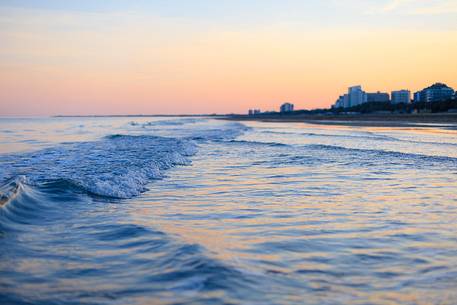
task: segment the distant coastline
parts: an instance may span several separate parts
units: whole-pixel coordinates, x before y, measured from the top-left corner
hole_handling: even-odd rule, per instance
[[[430,113],[408,114],[331,114],[327,115],[305,114],[299,114],[289,113],[285,114],[277,113],[272,114],[248,115],[231,115],[223,117],[224,120],[243,121],[278,122],[310,123],[314,124],[335,125],[363,126],[380,127],[432,127],[440,127],[453,129],[457,129],[457,113]]]
[[[119,118],[126,117],[166,117],[164,118],[171,117],[224,117],[228,115],[208,114],[145,114],[123,115],[112,115],[106,114],[108,115],[54,115],[50,117],[59,118],[83,118],[92,117],[96,118],[103,117],[121,117]]]

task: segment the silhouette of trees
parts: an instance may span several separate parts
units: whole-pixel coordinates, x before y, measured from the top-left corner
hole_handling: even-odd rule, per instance
[[[392,104],[389,102],[374,102],[366,103],[348,108],[344,108],[332,109],[332,112],[337,113],[349,112],[364,113],[386,112],[397,113],[411,113],[415,112],[418,113],[433,112],[431,113],[447,112],[451,109],[457,109],[457,100],[453,99],[448,100],[431,102],[421,102],[406,104],[401,103],[399,104]]]

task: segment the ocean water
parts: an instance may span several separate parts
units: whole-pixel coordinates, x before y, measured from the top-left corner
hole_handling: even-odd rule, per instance
[[[457,304],[457,132],[455,128],[429,127],[377,128],[315,125],[294,123],[233,122],[200,118],[0,118],[0,304],[450,304]]]

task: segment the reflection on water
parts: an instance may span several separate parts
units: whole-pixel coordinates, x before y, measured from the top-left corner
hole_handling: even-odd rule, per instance
[[[108,134],[152,135],[190,139],[198,145],[198,151],[192,158],[192,165],[167,168],[165,179],[150,181],[147,191],[132,199],[117,199],[90,195],[84,190],[59,181],[49,181],[35,185],[21,184],[22,191],[0,211],[0,299],[1,303],[65,304],[76,303],[101,304],[110,303],[165,304],[186,303],[221,304],[455,304],[457,299],[457,131],[429,128],[375,128],[289,124],[249,123],[249,129],[219,121],[203,120],[135,120],[103,118],[102,122],[92,118],[83,126],[92,126],[77,141],[93,141]],[[77,123],[72,119],[61,121],[63,134],[75,135],[69,128]],[[169,145],[161,140],[150,143],[155,151],[165,151],[157,145]],[[35,165],[25,171],[27,177],[44,168]],[[130,154],[120,157],[151,157],[150,153]],[[47,144],[67,141],[67,136],[57,137]],[[40,144],[31,143],[21,149],[40,149]],[[39,136],[22,135],[27,139],[40,141]],[[94,127],[103,124],[112,125],[114,132],[105,127]],[[43,131],[36,122],[34,135]],[[23,133],[12,128],[10,123],[13,135]],[[8,154],[9,163],[17,155]],[[102,159],[105,169],[111,164]],[[44,126],[58,126],[50,121]]]

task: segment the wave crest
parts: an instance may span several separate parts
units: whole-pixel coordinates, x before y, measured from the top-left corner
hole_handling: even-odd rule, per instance
[[[4,169],[0,182],[22,175],[26,176],[28,184],[37,185],[51,181],[66,180],[90,193],[103,196],[122,198],[131,198],[147,190],[146,186],[151,180],[164,178],[164,171],[178,165],[187,165],[191,162],[189,157],[196,153],[196,145],[193,141],[151,136],[110,135],[99,141],[63,144],[59,146],[21,155],[8,155],[0,157],[0,163],[4,164]]]

